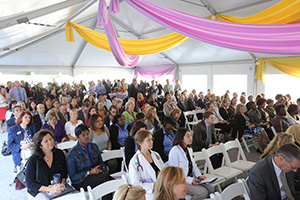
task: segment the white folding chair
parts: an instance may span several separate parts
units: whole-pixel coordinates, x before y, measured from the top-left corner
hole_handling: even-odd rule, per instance
[[[243,184],[245,188],[248,195],[250,196],[250,192],[246,179],[238,179],[238,182]]]
[[[237,180],[237,178],[236,178],[238,175],[243,173],[243,171],[236,169],[232,167],[224,165],[227,163],[230,163],[230,159],[229,159],[228,155],[223,153],[223,149],[221,145],[217,145],[219,146],[214,146],[207,149],[203,149],[202,152],[204,153],[205,157],[209,172],[211,174],[223,177],[227,180],[233,178],[236,182]],[[222,164],[220,168],[214,169],[210,160],[210,157],[220,153],[222,153],[224,157],[225,162],[222,162]]]
[[[193,127],[197,125],[199,122],[197,122],[197,118],[193,111],[185,111],[187,112],[183,112],[185,119],[186,123],[186,127],[188,128],[190,132],[193,132]],[[189,116],[193,115],[191,116],[193,116],[193,121],[189,121]]]
[[[123,175],[128,171],[125,162],[125,149],[124,147],[120,147],[122,148],[118,150],[108,150],[104,151],[101,155],[103,162],[104,162],[111,159],[122,158],[121,169],[121,171],[110,175],[113,177],[119,177]]]
[[[234,183],[225,188],[221,194],[218,192],[215,193],[217,200],[230,200],[238,196],[243,196],[245,200],[250,200],[250,197],[243,183],[237,182],[239,183]]]
[[[71,141],[62,142],[57,144],[57,148],[62,150],[66,149],[70,149],[76,145],[77,141],[69,140]]]
[[[275,130],[274,126],[271,126],[271,129],[275,137],[277,135],[277,131]]]
[[[87,188],[88,189],[89,199],[91,200],[95,200],[101,198],[106,195],[116,191],[120,185],[127,184],[123,177],[122,179],[112,180],[99,185],[92,189],[89,185]]]
[[[218,178],[217,181],[216,181],[212,184],[211,184],[214,188],[215,186],[220,193],[222,191],[220,185],[221,184],[224,182],[225,182],[225,178],[221,176],[219,176],[212,174],[208,173],[207,164],[206,162],[205,162],[204,167],[203,169],[199,169],[203,172],[203,175],[210,179],[213,178]],[[202,152],[194,152],[193,154],[195,162],[199,161],[206,161],[204,153]]]
[[[249,147],[254,146],[255,149],[259,148],[258,147],[258,145],[256,136],[252,135],[243,134],[243,137],[242,135],[241,139],[244,145],[247,152],[250,153]],[[239,131],[237,131],[237,135],[236,137],[238,140],[239,135]]]
[[[196,114],[203,114],[205,111],[205,109],[199,109],[197,110],[192,111],[194,114],[194,116],[197,122],[199,122],[203,119],[197,117],[199,116]]]
[[[227,156],[230,160],[229,154],[228,156],[228,151],[232,149],[237,149],[238,151],[237,160],[232,162],[228,163],[228,165],[233,167],[234,168],[239,169],[243,171],[249,171],[255,164],[255,162],[247,161],[246,157],[238,139],[233,140],[235,141],[229,141],[224,144],[220,144],[223,148],[224,154],[227,154]]]

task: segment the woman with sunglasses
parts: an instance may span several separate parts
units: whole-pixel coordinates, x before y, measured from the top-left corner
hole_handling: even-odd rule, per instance
[[[146,190],[146,200],[152,200],[153,196],[154,186],[155,185],[157,176],[164,166],[164,164],[159,154],[151,150],[153,146],[152,135],[150,131],[145,130],[141,130],[136,133],[135,138],[138,150],[135,154],[130,161],[129,166],[129,177],[131,185],[139,185]]]
[[[139,186],[135,186],[124,184],[125,185],[121,185],[117,190],[114,195],[113,200],[145,200],[146,196],[145,197],[146,192],[143,188]]]

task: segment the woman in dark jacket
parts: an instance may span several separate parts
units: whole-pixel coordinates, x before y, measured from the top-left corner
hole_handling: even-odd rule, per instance
[[[137,146],[134,138],[136,133],[140,130],[146,130],[146,124],[144,122],[140,121],[136,121],[131,129],[130,134],[126,139],[125,142],[125,161],[127,166],[128,166],[131,159],[133,157],[137,150]]]
[[[129,136],[130,128],[125,122],[124,116],[118,114],[114,117],[113,121],[113,125],[111,125],[109,129],[110,133],[110,140],[112,144],[112,150],[116,149],[120,149],[120,147],[124,147],[125,143],[125,139]]]
[[[28,199],[40,199],[43,194],[40,192],[48,192],[59,193],[65,189],[65,183],[67,176],[67,171],[66,160],[64,154],[61,150],[55,148],[55,143],[52,132],[48,130],[42,130],[37,133],[33,136],[34,149],[34,153],[30,158],[27,165],[26,170],[26,181],[28,190]],[[60,182],[55,184],[50,187],[51,183],[54,174],[60,174]]]

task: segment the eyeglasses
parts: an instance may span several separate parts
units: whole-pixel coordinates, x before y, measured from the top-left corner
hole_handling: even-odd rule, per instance
[[[292,170],[297,170],[299,168],[297,167],[293,167],[290,162],[286,161],[287,162],[288,162]]]
[[[128,184],[128,188],[127,189],[124,197],[123,200],[125,200],[129,191],[130,188],[131,190],[132,186],[133,185]]]

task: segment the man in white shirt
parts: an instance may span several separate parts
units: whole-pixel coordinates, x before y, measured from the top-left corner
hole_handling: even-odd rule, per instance
[[[168,91],[170,93],[171,90],[173,90],[173,86],[169,84],[169,79],[166,80],[167,84],[164,86],[164,90],[163,88],[165,95]]]

